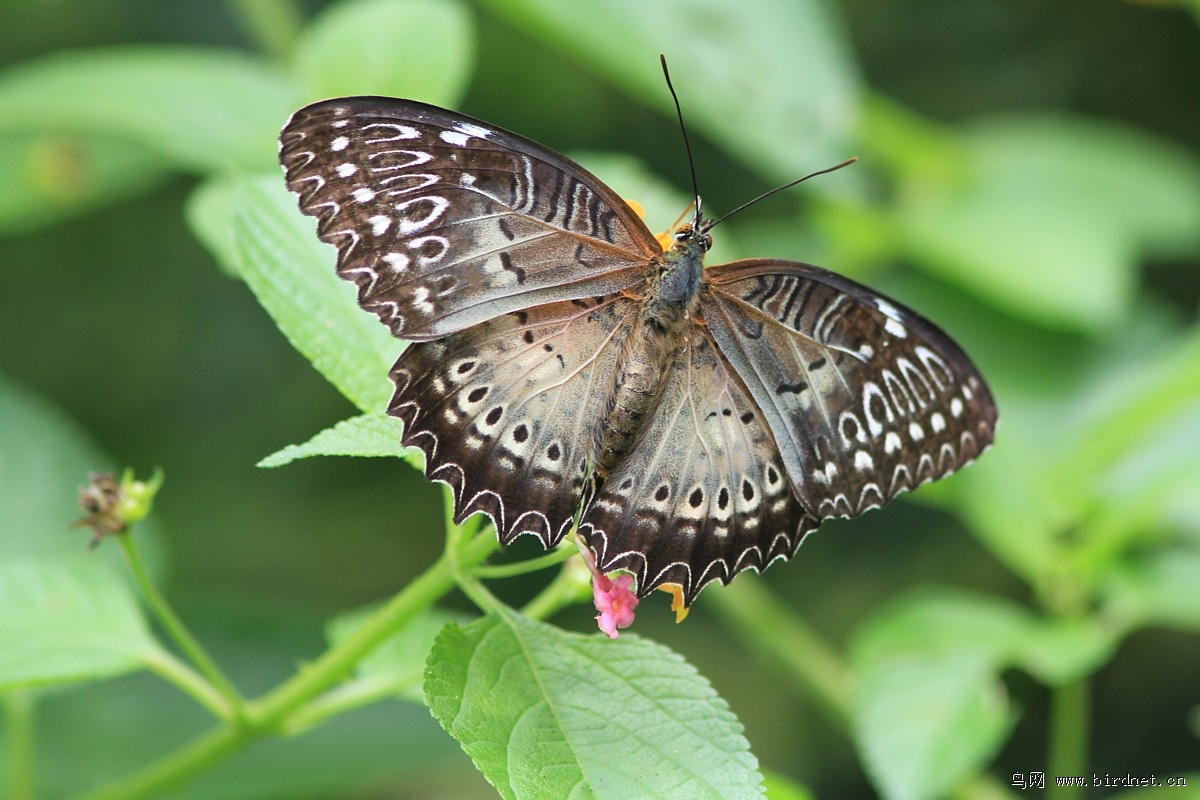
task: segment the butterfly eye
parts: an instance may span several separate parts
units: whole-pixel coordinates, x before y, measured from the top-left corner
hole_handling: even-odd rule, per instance
[[[711,249],[713,242],[711,235],[705,234],[703,242],[703,247],[702,249],[706,252]]]
[[[687,224],[685,223],[676,230],[673,236],[674,240],[678,242],[684,242],[691,238],[693,234],[693,228],[691,224]]]

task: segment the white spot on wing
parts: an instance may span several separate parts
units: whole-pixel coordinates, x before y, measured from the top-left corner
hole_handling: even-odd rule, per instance
[[[382,260],[391,268],[394,273],[401,273],[407,270],[411,259],[406,254],[395,252],[389,252],[382,255]]]
[[[382,236],[389,228],[392,222],[391,218],[383,215],[377,215],[369,218],[368,221],[371,226],[373,235],[377,237]]]
[[[430,293],[428,288],[424,286],[417,286],[414,290],[413,303],[415,307],[423,313],[430,314],[435,310],[433,304],[428,301]]]
[[[358,171],[358,167],[351,163],[343,163],[338,165],[335,169],[338,175],[344,178],[349,177]]]
[[[439,133],[439,138],[446,143],[456,146],[465,146],[470,138],[487,138],[492,132],[480,126],[464,122],[458,122],[452,130],[446,130]]]
[[[875,298],[874,301],[877,307],[887,318],[884,326],[886,331],[897,338],[906,338],[907,334],[907,330],[902,323],[902,318],[898,309],[893,305],[887,301],[881,298]]]
[[[359,188],[353,191],[352,195],[355,200],[360,203],[365,203],[375,199],[376,194],[373,190],[363,187],[365,188]]]
[[[335,152],[339,152],[347,148],[350,142],[349,138],[345,136],[339,136],[332,140],[330,144],[330,149]]]

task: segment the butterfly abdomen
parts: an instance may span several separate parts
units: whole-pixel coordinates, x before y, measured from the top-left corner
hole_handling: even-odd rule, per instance
[[[598,435],[594,472],[601,482],[632,449],[637,435],[657,405],[672,354],[679,340],[679,330],[677,326],[664,327],[643,314],[639,315],[629,333],[619,361],[620,367],[609,390],[608,410],[601,423]]]
[[[678,241],[663,257],[657,268],[646,280],[637,319],[628,337],[609,397],[608,412],[601,424],[594,470],[600,483],[632,449],[636,438],[646,419],[654,410],[670,369],[672,358],[690,324],[688,317],[695,312],[699,293],[703,251],[690,236],[687,241]]]

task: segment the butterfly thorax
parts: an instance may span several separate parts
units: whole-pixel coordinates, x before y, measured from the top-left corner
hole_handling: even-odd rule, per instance
[[[663,316],[665,324],[674,325],[695,311],[698,299],[704,255],[711,245],[711,239],[702,226],[684,224],[673,235],[673,243],[663,256],[660,270],[650,278],[647,308],[654,314]]]
[[[697,311],[704,255],[711,240],[705,233],[694,234],[692,226],[683,226],[675,235],[673,245],[662,257],[655,270],[646,279],[641,295],[641,307],[624,345],[618,371],[609,394],[608,412],[601,426],[594,466],[595,475],[601,482],[633,447],[638,433],[655,408],[669,372],[672,359],[682,340],[689,325],[688,320]]]

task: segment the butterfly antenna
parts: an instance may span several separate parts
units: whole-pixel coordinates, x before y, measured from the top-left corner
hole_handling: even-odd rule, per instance
[[[679,101],[671,80],[665,55],[660,53],[660,59],[666,83],[674,104],[685,147],[690,172],[693,191],[695,211],[694,218],[698,228],[701,218],[701,204],[691,148]]]
[[[773,188],[746,202],[712,222],[706,228],[710,229],[752,205],[770,196],[787,189],[811,178],[836,171],[855,163],[858,159],[853,157],[837,165],[813,172],[783,185]]]

